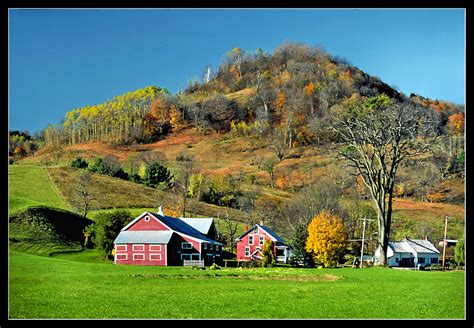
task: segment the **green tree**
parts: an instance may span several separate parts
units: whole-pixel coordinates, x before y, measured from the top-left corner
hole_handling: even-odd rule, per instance
[[[297,226],[292,239],[292,254],[288,262],[293,266],[297,266],[301,265],[306,266],[314,266],[313,260],[309,253],[307,252],[305,247],[308,236],[307,225],[301,224]]]
[[[151,162],[146,165],[145,169],[145,173],[143,179],[144,184],[149,187],[156,188],[160,186],[165,186],[163,187],[171,188],[173,175],[171,173],[169,169],[157,162]]]
[[[130,212],[122,209],[117,209],[109,213],[103,212],[99,213],[95,218],[94,233],[95,231],[95,238],[94,242],[104,257],[107,258],[110,256],[114,246],[113,242],[122,229],[130,220],[131,215]]]
[[[454,254],[455,260],[458,266],[464,265],[465,261],[465,247],[464,238],[461,238],[456,245],[454,252]]]
[[[263,246],[262,251],[262,258],[261,263],[262,267],[271,267],[274,265],[275,261],[273,253],[273,246],[274,246],[272,241],[268,239],[266,239]]]

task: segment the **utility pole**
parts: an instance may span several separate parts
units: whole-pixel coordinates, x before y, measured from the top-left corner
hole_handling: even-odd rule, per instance
[[[360,268],[363,268],[363,261],[364,247],[365,235],[366,221],[372,221],[374,220],[370,220],[365,216],[363,220],[363,227],[362,238],[361,253]]]
[[[445,259],[446,255],[447,237],[447,224],[448,216],[446,216],[445,219],[445,228],[444,232],[443,247],[442,265],[442,271],[445,271]]]

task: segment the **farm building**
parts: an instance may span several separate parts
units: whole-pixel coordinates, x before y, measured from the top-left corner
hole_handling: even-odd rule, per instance
[[[399,242],[389,242],[389,246],[387,252],[387,265],[393,267],[415,267],[419,266],[424,267],[433,264],[439,264],[439,255],[440,253],[430,241],[426,239],[410,239],[406,238]],[[376,263],[380,256],[381,247],[379,247],[375,252],[375,259]]]
[[[253,259],[262,259],[262,250],[265,240],[268,239],[273,242],[273,254],[276,262],[287,263],[289,256],[290,248],[281,237],[269,228],[261,224],[256,224],[236,238],[237,260],[240,261],[249,261]]]
[[[124,227],[114,241],[114,264],[141,265],[172,266],[183,265],[185,260],[196,260],[205,265],[209,265],[213,263],[219,263],[223,244],[215,241],[202,233],[202,231],[212,235],[214,223],[209,219],[205,219],[201,222],[197,219],[181,219],[164,215],[160,208],[158,213],[144,212]]]

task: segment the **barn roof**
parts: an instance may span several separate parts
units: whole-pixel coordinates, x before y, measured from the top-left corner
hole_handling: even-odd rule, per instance
[[[426,240],[415,239],[411,240],[406,238],[399,242],[389,242],[389,246],[391,247],[394,252],[401,253],[403,252],[408,253],[416,252],[417,253],[435,253],[439,254],[439,252],[430,241]]]
[[[148,212],[146,211],[140,215],[133,220],[123,228],[121,229],[121,233],[127,231],[134,224],[139,220],[147,213],[152,215],[172,230],[178,233],[181,233],[193,238],[195,238],[208,243],[224,246],[224,244],[218,242],[207,237],[202,233],[198,230],[187,223],[180,219],[168,216],[158,213]],[[149,231],[152,233],[156,233],[158,231]]]
[[[224,246],[225,245],[209,238],[204,235],[198,230],[193,227],[182,220],[177,218],[171,217],[168,216],[149,212],[153,215],[160,220],[167,226],[178,233],[182,233],[189,236],[194,238],[199,239],[208,243]]]
[[[114,241],[115,244],[132,243],[158,243],[156,244],[168,243],[173,233],[172,231],[121,231]]]
[[[252,226],[252,227],[236,238],[237,241],[253,230],[255,226],[258,226],[260,230],[261,229],[263,230],[269,235],[278,243],[285,243],[284,239],[283,239],[276,233],[268,227],[263,225],[256,224]]]
[[[203,234],[207,234],[209,231],[211,227],[213,222],[213,218],[178,218],[183,221]]]

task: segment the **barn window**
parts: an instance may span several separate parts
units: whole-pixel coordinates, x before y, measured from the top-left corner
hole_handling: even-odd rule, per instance
[[[116,254],[116,260],[127,260],[127,254]]]
[[[150,245],[149,248],[150,251],[161,251],[161,245]]]
[[[133,251],[144,251],[144,245],[142,244],[136,244],[138,245],[133,245]]]
[[[133,254],[133,260],[144,260],[145,258],[144,254],[142,253],[140,254]]]
[[[264,243],[264,237],[265,236],[261,235],[259,237],[259,245],[263,245]]]
[[[149,255],[149,260],[156,260],[161,261],[162,259],[161,254],[157,254],[151,253]]]
[[[127,251],[127,245],[116,245],[116,251]]]
[[[248,247],[245,247],[245,255],[246,257],[250,256],[250,247],[246,246]]]
[[[254,234],[258,234],[258,227],[257,224],[254,228]]]
[[[207,249],[207,244],[202,244],[204,245],[203,248],[206,249]]]
[[[248,240],[249,245],[253,245],[253,235],[249,235]]]
[[[183,249],[192,249],[192,244],[188,242],[182,242],[181,247]]]
[[[145,221],[148,222],[150,221],[150,217],[149,216],[145,216]]]

